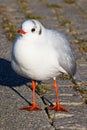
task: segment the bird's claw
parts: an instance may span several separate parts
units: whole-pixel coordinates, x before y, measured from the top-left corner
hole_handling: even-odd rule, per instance
[[[32,106],[25,106],[21,108],[18,109],[21,110],[25,110],[30,111],[39,110],[43,110],[40,108],[39,107],[37,104],[33,104]]]
[[[64,107],[59,104],[57,104],[53,106],[48,108],[48,110],[52,110],[61,111],[68,112]]]

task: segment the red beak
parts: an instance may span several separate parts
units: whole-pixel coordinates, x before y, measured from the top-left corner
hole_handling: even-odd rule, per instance
[[[26,34],[26,32],[21,29],[19,29],[18,32],[20,34]]]

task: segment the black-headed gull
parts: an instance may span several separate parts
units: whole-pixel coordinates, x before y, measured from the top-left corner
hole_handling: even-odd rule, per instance
[[[48,29],[45,28],[39,21],[32,19],[31,19],[22,23],[21,28],[18,32],[19,32],[19,34],[16,38],[13,44],[12,51],[12,56],[11,60],[12,68],[19,74],[25,77],[33,79],[32,80],[32,90],[33,88],[32,97],[32,106],[25,106],[19,109],[22,110],[26,110],[30,111],[35,110],[41,110],[37,104],[36,101],[35,93],[36,85],[36,80],[47,80],[51,78],[53,78],[54,82],[54,88],[56,96],[56,103],[54,106],[47,108],[50,110],[64,111],[67,112],[67,110],[62,106],[60,104],[58,97],[58,88],[56,80],[56,77],[62,73],[65,73],[73,76],[75,74],[76,70],[76,64],[75,60],[70,43],[68,41],[62,34],[54,30]]]

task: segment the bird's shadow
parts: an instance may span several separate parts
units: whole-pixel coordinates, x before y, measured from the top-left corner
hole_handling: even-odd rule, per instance
[[[0,85],[6,86],[9,87],[15,87],[20,86],[27,83],[27,82],[31,82],[31,80],[29,79],[27,79],[18,75],[12,70],[11,66],[11,62],[5,59],[1,58],[0,59]]]
[[[2,85],[4,87],[8,87],[12,90],[17,94],[30,105],[32,104],[26,99],[25,98],[22,94],[17,91],[19,90],[16,90],[16,87],[20,87],[24,84],[31,82],[31,80],[29,79],[27,79],[18,75],[13,71],[11,66],[11,62],[5,59],[1,58],[0,59],[0,85]]]

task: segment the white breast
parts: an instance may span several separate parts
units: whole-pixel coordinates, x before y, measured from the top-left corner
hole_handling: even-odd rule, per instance
[[[15,71],[23,76],[25,76],[25,77],[34,79],[39,80],[46,80],[50,78],[52,78],[58,75],[59,74],[59,70],[61,70],[63,69],[59,66],[57,58],[56,53],[50,44],[43,44],[44,41],[36,42],[35,40],[36,44],[35,44],[33,39],[33,43],[31,40],[31,43],[28,43],[26,39],[26,42],[25,39],[21,39],[17,41],[16,40],[16,45],[15,42],[13,47],[12,62],[12,66]]]

